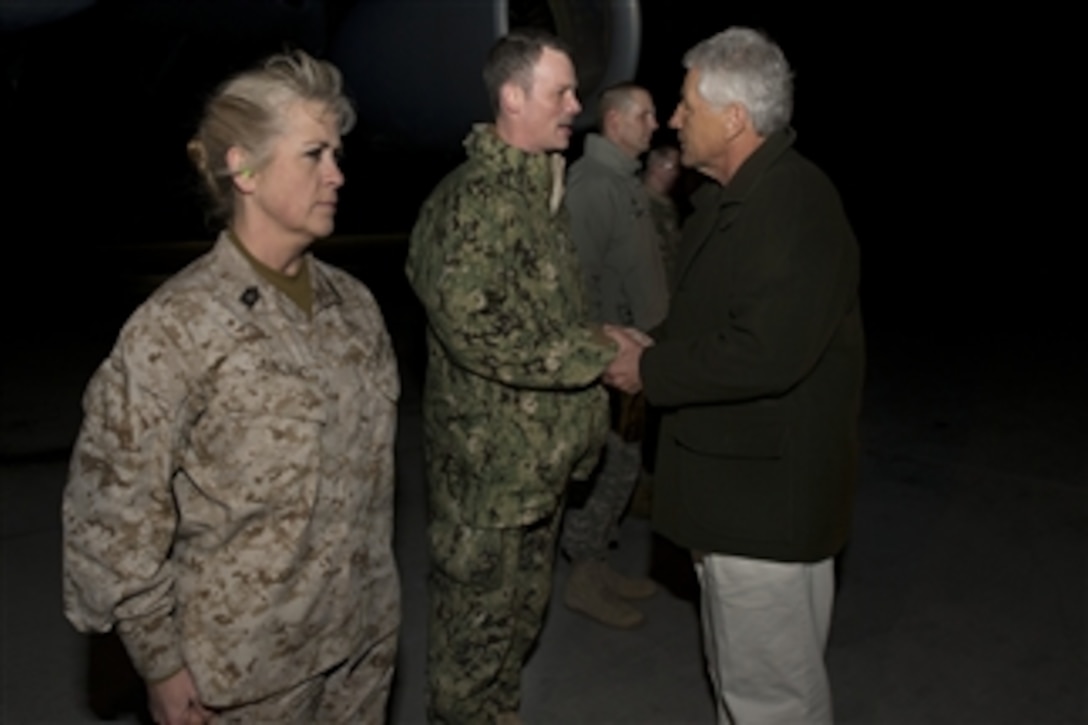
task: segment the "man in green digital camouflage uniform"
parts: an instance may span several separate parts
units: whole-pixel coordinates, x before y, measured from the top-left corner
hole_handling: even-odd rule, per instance
[[[598,381],[609,361],[630,342],[613,340],[589,324],[578,265],[561,205],[563,164],[558,151],[568,146],[572,122],[579,109],[571,55],[556,37],[535,33],[513,33],[497,41],[488,57],[483,74],[496,116],[494,125],[477,125],[465,140],[468,160],[439,184],[423,207],[411,237],[406,274],[427,312],[429,358],[424,394],[425,459],[429,489],[430,607],[428,654],[428,715],[433,723],[518,723],[521,669],[540,629],[550,593],[559,511],[569,478],[589,476],[607,432],[607,395]]]

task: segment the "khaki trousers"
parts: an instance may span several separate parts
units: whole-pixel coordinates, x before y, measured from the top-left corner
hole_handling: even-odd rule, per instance
[[[811,564],[771,562],[732,556],[708,554],[695,556],[695,568],[701,587],[701,612],[704,649],[708,670],[717,694],[718,722],[722,725],[832,725],[831,695],[824,659],[830,624],[834,593],[833,558]]]

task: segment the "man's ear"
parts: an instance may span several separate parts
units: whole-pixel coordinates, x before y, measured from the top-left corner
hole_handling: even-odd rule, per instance
[[[251,193],[255,187],[254,177],[256,172],[250,166],[250,159],[244,150],[237,146],[231,146],[228,150],[226,155],[227,165],[230,170],[235,187],[242,193]]]
[[[616,127],[617,122],[621,115],[619,110],[615,108],[610,108],[602,115],[600,123],[601,131],[607,136],[610,130]]]
[[[500,102],[502,109],[506,115],[515,115],[521,112],[525,99],[525,91],[520,85],[514,82],[506,82],[500,89]]]
[[[750,124],[750,117],[746,107],[739,103],[734,102],[729,104],[722,109],[723,120],[727,136],[731,138],[743,132]]]

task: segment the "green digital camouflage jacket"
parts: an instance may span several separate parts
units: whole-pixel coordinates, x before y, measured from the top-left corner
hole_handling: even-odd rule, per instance
[[[477,125],[465,140],[468,159],[437,186],[422,208],[410,240],[406,273],[428,316],[428,365],[424,394],[425,452],[433,515],[481,528],[526,525],[554,513],[569,479],[587,476],[593,469],[607,430],[607,396],[598,379],[615,353],[615,345],[589,324],[578,261],[555,189],[563,173],[557,157],[523,152],[502,142],[488,125]]]

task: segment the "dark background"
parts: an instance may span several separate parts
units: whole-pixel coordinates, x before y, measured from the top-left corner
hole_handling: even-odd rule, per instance
[[[1075,133],[1067,132],[1069,88],[1048,91],[1042,83],[1060,58],[1026,40],[1052,42],[1047,30],[1066,21],[1039,8],[1017,8],[1015,18],[945,6],[885,3],[847,11],[820,4],[642,0],[642,54],[635,78],[654,93],[663,125],[671,113],[684,74],[680,57],[696,42],[734,23],[762,28],[781,44],[795,71],[798,147],[827,171],[839,188],[862,249],[862,297],[869,347],[857,542],[839,626],[838,673],[852,698],[854,722],[877,722],[876,712],[919,714],[917,722],[1042,722],[1048,713],[1083,713],[1077,666],[1083,665],[1084,455],[1086,397],[1080,228],[1059,223],[1060,203],[1076,193]],[[6,540],[14,573],[56,571],[39,558],[59,541],[54,531],[59,477],[39,482],[36,464],[64,461],[80,415],[77,392],[110,346],[124,318],[153,286],[205,249],[217,230],[205,224],[185,150],[208,91],[230,73],[290,44],[325,56],[357,0],[100,0],[84,11],[34,27],[15,27],[13,8],[53,6],[53,0],[0,0],[0,237],[3,253],[0,311],[0,456],[14,536]],[[337,233],[350,241],[319,241],[316,253],[360,276],[382,305],[405,374],[406,406],[417,405],[424,322],[403,278],[404,234],[425,194],[461,157],[459,146],[423,147],[378,128],[366,115],[348,138]],[[409,59],[434,68],[469,50],[426,12],[441,3],[418,1],[421,25],[443,40],[431,45],[411,32],[396,37]],[[10,646],[24,681],[57,673],[46,659],[52,624],[25,617],[32,639]],[[91,695],[141,689],[129,681],[116,648],[114,666],[92,652],[88,689]],[[55,616],[57,579],[47,586],[12,586],[10,600]],[[358,51],[395,84],[410,85],[404,64],[377,57],[365,44]],[[425,83],[407,91],[426,110],[441,106],[442,87]],[[22,519],[22,498],[40,497],[41,516]],[[510,0],[525,17],[535,14],[533,2]],[[1045,159],[1051,168],[1028,168],[1024,159]],[[40,525],[39,540],[20,533]],[[482,93],[474,80],[462,92]]]
[[[848,11],[812,4],[799,9],[780,4],[642,1],[641,57],[635,77],[653,92],[665,127],[684,77],[680,59],[687,47],[734,23],[762,28],[781,44],[795,71],[798,147],[829,173],[840,189],[863,250],[863,297],[871,335],[934,339],[1007,336],[1015,346],[1077,334],[1083,301],[1073,281],[1077,253],[1067,234],[1054,234],[1047,209],[1028,205],[1036,179],[1019,177],[1006,162],[1012,141],[1002,144],[1009,106],[997,90],[1006,38],[993,17],[939,20],[916,5]],[[30,279],[47,280],[45,298],[64,305],[92,277],[108,278],[111,270],[171,272],[185,260],[177,256],[129,253],[173,241],[210,239],[216,230],[205,222],[184,148],[207,94],[222,78],[267,54],[294,45],[327,56],[356,3],[351,0],[100,0],[85,10],[35,27],[17,28],[10,20],[16,2],[0,2],[7,18],[0,46],[5,76],[0,99],[0,138],[4,138],[4,246]],[[424,148],[370,126],[366,116],[345,140],[347,185],[342,191],[337,234],[404,233],[425,193],[461,158],[458,145]],[[418,64],[440,64],[459,52],[458,37],[439,34],[445,47],[404,36],[403,51]],[[510,2],[512,16],[539,18],[539,3]],[[375,57],[374,64],[396,81],[405,70],[404,64]],[[17,304],[29,303],[17,278],[4,287]],[[422,106],[438,93],[425,85],[410,91]],[[428,28],[427,2],[421,2],[420,28]]]

